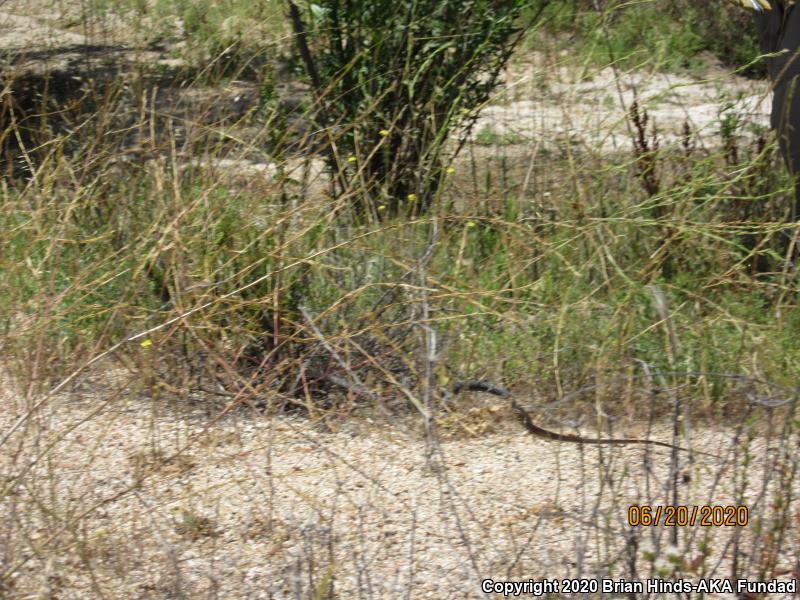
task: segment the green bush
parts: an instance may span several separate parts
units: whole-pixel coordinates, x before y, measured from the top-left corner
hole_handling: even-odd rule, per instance
[[[410,1],[378,0],[368,3],[321,0],[301,8],[290,2],[293,28],[318,101],[317,117],[320,128],[328,132],[324,145],[341,194],[353,193],[360,211],[377,217],[400,214],[423,214],[430,208],[445,176],[448,159],[452,157],[450,136],[457,131],[456,152],[476,118],[476,112],[488,99],[525,27],[521,13],[530,10],[530,3],[519,0],[416,0]],[[533,21],[542,12],[533,10]],[[543,7],[547,0],[538,0]]]

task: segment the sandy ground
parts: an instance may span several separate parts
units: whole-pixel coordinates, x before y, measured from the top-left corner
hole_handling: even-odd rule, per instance
[[[562,66],[542,57],[514,67],[497,102],[483,110],[473,136],[488,131],[500,140],[520,144],[568,142],[588,152],[613,152],[631,149],[631,135],[627,117],[635,100],[649,115],[648,131],[657,130],[662,147],[681,143],[686,123],[700,145],[719,145],[720,118],[724,116],[762,127],[768,127],[772,100],[766,82],[745,79],[720,68],[710,68],[704,79],[698,79],[659,72],[620,72],[609,67],[590,71]],[[541,75],[543,67],[548,76],[544,81]]]
[[[324,598],[330,585],[336,598],[482,598],[481,580],[520,581],[560,578],[619,578],[634,561],[641,578],[675,579],[672,569],[678,564],[682,578],[720,578],[730,575],[735,554],[742,572],[753,574],[758,545],[755,522],[773,517],[774,477],[763,496],[761,485],[774,470],[765,440],[751,441],[752,463],[744,470],[731,442],[733,430],[702,428],[681,442],[722,457],[680,456],[677,503],[689,505],[748,505],[751,522],[748,527],[679,527],[677,545],[670,539],[675,527],[631,527],[627,522],[629,506],[671,504],[670,451],[640,447],[590,448],[529,438],[505,410],[495,434],[434,444],[431,460],[424,436],[364,419],[325,433],[302,417],[266,418],[238,410],[213,423],[199,408],[157,407],[141,397],[114,394],[113,386],[69,394],[50,400],[5,443],[0,466],[5,493],[0,530],[5,568],[12,572],[8,597],[108,598]],[[776,568],[788,578],[796,566],[799,514],[795,508]],[[5,392],[0,434],[5,435],[24,411],[17,395]],[[651,431],[651,439],[670,440],[668,425]],[[741,498],[736,493],[745,473],[752,480]]]

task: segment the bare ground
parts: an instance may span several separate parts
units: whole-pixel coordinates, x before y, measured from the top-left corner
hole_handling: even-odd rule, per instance
[[[569,577],[616,577],[633,563],[644,577],[671,579],[674,566],[686,578],[729,576],[735,559],[755,568],[759,536],[755,532],[773,519],[776,479],[761,489],[775,463],[778,440],[757,439],[749,443],[753,463],[743,472],[731,429],[702,426],[681,441],[695,449],[720,454],[719,459],[699,455],[679,457],[677,502],[688,505],[748,505],[752,521],[749,527],[631,527],[627,523],[629,505],[664,505],[672,502],[670,451],[640,447],[591,448],[532,439],[501,409],[495,433],[429,445],[424,437],[402,425],[356,418],[334,432],[324,432],[304,417],[265,418],[239,409],[218,419],[197,408],[155,404],[130,393],[116,394],[123,381],[121,373],[109,387],[66,394],[43,405],[5,444],[0,467],[4,484],[2,542],[3,567],[12,572],[7,597],[112,598],[264,598],[327,597],[329,585],[337,598],[479,598],[481,579],[518,580]],[[794,508],[776,570],[790,576],[796,567],[799,514]],[[5,435],[25,411],[19,395],[6,392],[0,428]],[[652,439],[671,440],[668,424],[649,432]],[[741,497],[737,492],[744,472],[754,481]],[[677,547],[669,538],[676,531]]]

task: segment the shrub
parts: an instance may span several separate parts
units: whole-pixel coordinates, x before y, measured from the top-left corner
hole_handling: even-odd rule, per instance
[[[524,11],[530,11],[530,3],[519,0],[422,0],[407,1],[383,0],[367,3],[333,0],[322,0],[306,5],[304,11],[290,1],[290,17],[307,74],[316,94],[318,125],[327,132],[323,146],[335,176],[338,194],[353,193],[359,212],[383,217],[402,213],[417,215],[428,211],[446,174],[447,163],[463,143],[480,107],[486,102],[526,26],[521,17]],[[528,23],[536,22],[548,0],[539,0],[540,9],[529,13]],[[453,153],[448,142],[455,131],[457,140]]]

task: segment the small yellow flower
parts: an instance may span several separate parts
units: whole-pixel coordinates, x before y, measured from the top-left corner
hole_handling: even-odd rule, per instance
[[[409,202],[413,202],[416,201],[417,197],[417,195],[413,193],[409,193],[411,194],[408,194],[407,199]]]
[[[379,135],[383,137],[387,137],[390,133],[389,130],[385,129],[383,129],[379,131]]]
[[[384,204],[380,205],[377,208],[378,211],[381,212],[386,210],[386,205],[382,205]]]
[[[357,158],[354,156],[352,155],[347,158],[347,162],[349,163],[353,163],[357,161]]]
[[[145,339],[140,342],[140,346],[143,348],[147,348],[153,345],[151,344],[153,343],[151,339]]]
[[[471,229],[476,227],[476,223],[473,221],[469,221],[466,223],[466,227]]]
[[[446,174],[450,175],[454,173],[455,173],[455,169],[452,167],[448,167],[445,172],[446,172]]]

